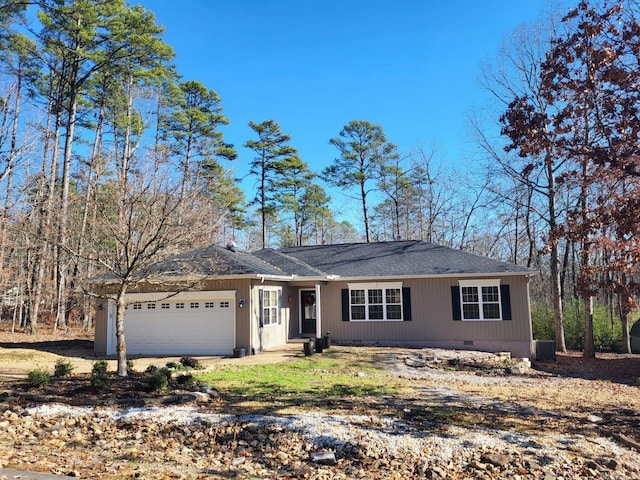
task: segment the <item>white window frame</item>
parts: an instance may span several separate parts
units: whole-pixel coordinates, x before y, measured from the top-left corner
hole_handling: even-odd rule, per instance
[[[378,283],[348,283],[349,294],[348,298],[349,304],[349,321],[358,322],[400,322],[404,321],[404,310],[402,288],[402,282],[382,282]],[[400,303],[387,303],[387,290],[399,290]],[[370,297],[369,292],[372,290],[382,290],[382,303],[370,303]],[[352,303],[352,291],[364,291],[364,304],[356,304]],[[383,318],[370,318],[371,307],[375,305],[382,305]],[[365,318],[361,319],[353,319],[353,306],[364,307]],[[388,318],[388,311],[390,306],[399,306],[400,310],[400,318]]]
[[[503,319],[501,291],[499,279],[481,279],[477,280],[459,280],[460,294],[460,305],[461,321],[502,321]],[[499,313],[499,318],[484,318],[484,311],[483,304],[497,304]],[[484,287],[495,287],[497,290],[497,301],[484,301],[482,289]],[[464,301],[463,288],[477,288],[478,301],[474,302]],[[464,305],[478,305],[479,317],[481,318],[465,318]]]
[[[262,327],[268,327],[280,324],[279,323],[280,305],[281,287],[265,287],[261,289],[262,291]],[[275,296],[275,305],[271,305],[273,300],[272,295]]]

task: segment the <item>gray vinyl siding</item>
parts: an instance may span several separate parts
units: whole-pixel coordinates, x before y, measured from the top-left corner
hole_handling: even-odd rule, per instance
[[[323,315],[323,329],[330,330],[333,338],[338,342],[389,343],[398,342],[464,345],[464,342],[492,342],[499,345],[505,342],[517,342],[530,343],[532,336],[529,306],[528,279],[524,276],[510,276],[501,278],[501,284],[509,284],[510,290],[512,321],[454,321],[451,300],[451,287],[459,285],[457,279],[451,278],[429,279],[404,279],[401,286],[410,288],[412,317],[412,321],[342,321],[341,299],[341,289],[348,288],[347,282],[333,282],[323,287],[322,303]]]
[[[94,318],[95,333],[94,338],[94,353],[99,356],[106,355],[107,351],[108,323],[108,302],[105,300],[98,300]]]

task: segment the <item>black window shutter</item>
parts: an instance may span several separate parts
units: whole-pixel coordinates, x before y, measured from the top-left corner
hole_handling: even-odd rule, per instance
[[[502,320],[512,320],[512,316],[510,294],[510,285],[500,285],[501,304],[502,310]]]
[[[460,302],[460,286],[451,286],[451,298],[452,306],[453,320],[458,321],[462,320],[462,314]]]
[[[403,287],[402,290],[403,317],[403,321],[412,321],[411,312],[410,287]]]
[[[342,289],[341,291],[342,305],[342,321],[349,321],[350,319],[350,315],[349,294],[349,290],[347,289]]]
[[[263,301],[263,292],[265,292],[261,289],[259,289],[259,327],[263,327],[264,325],[264,320]]]

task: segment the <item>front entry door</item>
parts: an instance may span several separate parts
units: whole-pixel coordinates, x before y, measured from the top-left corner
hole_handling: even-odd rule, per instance
[[[315,290],[301,290],[300,293],[301,329],[301,334],[307,336],[312,336],[316,335],[316,322],[317,318],[316,301],[316,294]]]

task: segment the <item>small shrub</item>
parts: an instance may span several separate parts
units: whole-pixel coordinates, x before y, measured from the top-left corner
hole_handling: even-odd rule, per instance
[[[182,369],[182,366],[179,364],[175,362],[167,362],[166,364],[166,368],[169,369],[174,370],[178,370]]]
[[[110,378],[105,374],[95,374],[91,373],[90,380],[91,387],[95,390],[99,391],[103,391],[107,389],[110,385]]]
[[[176,382],[180,385],[184,387],[190,388],[195,386],[196,384],[196,380],[194,376],[190,373],[180,375],[176,378]]]
[[[162,370],[157,370],[147,376],[145,380],[151,391],[163,391],[167,389],[168,385],[168,379]]]
[[[110,383],[110,379],[107,371],[108,367],[108,363],[103,360],[94,363],[92,369],[90,376],[90,383],[92,388],[96,390],[100,391],[104,390],[109,387]]]
[[[28,372],[28,379],[31,386],[36,387],[43,385],[45,385],[49,383],[51,379],[49,373],[42,369],[37,369]]]
[[[159,370],[157,366],[155,365],[148,365],[148,366],[145,371],[147,373],[153,373]]]
[[[199,361],[199,360],[193,357],[185,357],[187,356],[180,358],[180,363],[186,368],[198,369],[202,369],[204,368]]]
[[[54,378],[61,378],[69,376],[75,368],[75,367],[71,362],[60,359],[56,362],[54,369]]]
[[[134,372],[134,361],[130,359],[128,359],[126,363],[127,363],[127,371],[130,372]]]
[[[105,360],[101,360],[96,362],[95,362],[92,367],[92,373],[101,374],[106,374],[108,369],[108,362]]]

